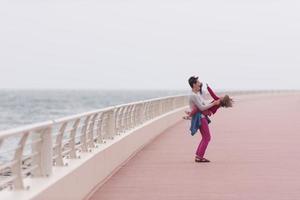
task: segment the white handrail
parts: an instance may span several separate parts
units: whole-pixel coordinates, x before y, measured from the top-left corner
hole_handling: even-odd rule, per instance
[[[24,189],[24,179],[29,177],[22,174],[30,175],[31,178],[41,176],[46,177],[51,175],[53,171],[53,166],[63,166],[67,165],[67,160],[80,158],[80,152],[90,152],[94,148],[108,140],[112,140],[116,135],[120,135],[142,124],[147,121],[171,111],[177,108],[183,107],[187,105],[187,96],[183,95],[178,95],[141,101],[119,105],[91,111],[58,119],[35,124],[0,132],[0,154],[6,140],[13,138],[19,138],[19,143],[10,147],[14,153],[13,159],[0,163],[0,191],[7,188],[20,189]],[[29,145],[29,151],[25,150]]]

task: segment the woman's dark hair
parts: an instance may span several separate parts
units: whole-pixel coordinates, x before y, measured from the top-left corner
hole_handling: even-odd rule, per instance
[[[192,89],[193,87],[193,85],[197,82],[198,78],[198,77],[193,76],[189,78],[188,81],[189,84]]]

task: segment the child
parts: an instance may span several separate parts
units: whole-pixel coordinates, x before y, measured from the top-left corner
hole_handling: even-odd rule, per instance
[[[232,107],[233,101],[234,100],[227,95],[226,95],[223,97],[218,97],[211,88],[210,88],[207,83],[207,89],[209,93],[214,100],[213,101],[221,99],[221,103],[219,105],[211,107],[210,109],[201,112],[201,113],[206,116],[211,116],[211,114],[215,114],[220,107]],[[189,119],[198,112],[200,112],[200,110],[195,106],[194,106],[191,111],[186,111],[186,114],[189,116],[185,116],[184,119]]]

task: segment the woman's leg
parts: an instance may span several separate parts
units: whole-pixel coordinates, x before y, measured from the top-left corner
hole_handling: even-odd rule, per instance
[[[196,156],[199,158],[203,158],[207,147],[209,142],[210,142],[211,137],[207,120],[206,118],[202,118],[201,121],[201,126],[200,130],[202,137],[202,139],[197,149]]]

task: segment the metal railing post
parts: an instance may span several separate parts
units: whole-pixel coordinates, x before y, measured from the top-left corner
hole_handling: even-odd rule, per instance
[[[22,136],[19,142],[18,146],[19,146],[15,153],[14,160],[17,162],[11,167],[12,173],[15,177],[15,178],[12,182],[14,189],[19,190],[24,189],[24,186],[22,174],[22,162],[23,152],[27,138],[28,138],[29,132],[25,132]]]
[[[108,133],[110,137],[110,139],[113,139],[116,133],[115,132],[116,129],[115,124],[115,111],[116,109],[115,108],[111,109],[108,113]]]
[[[52,127],[49,127],[43,132],[42,137],[41,156],[41,161],[40,166],[41,164],[41,175],[44,176],[50,176],[52,173],[52,167],[53,159],[52,161],[53,154],[52,141],[52,137],[51,133],[52,131]]]

